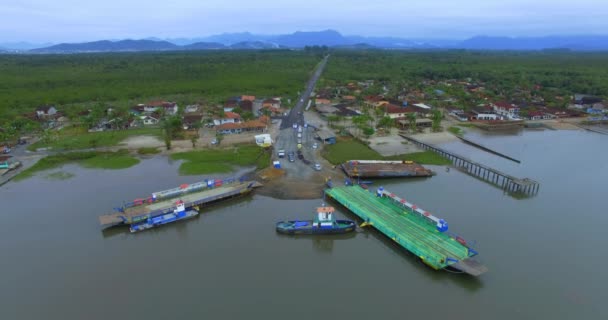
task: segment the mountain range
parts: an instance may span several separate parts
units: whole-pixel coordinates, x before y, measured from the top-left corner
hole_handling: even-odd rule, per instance
[[[201,50],[278,49],[300,48],[315,45],[357,50],[378,48],[379,49],[458,49],[481,50],[531,50],[564,49],[578,51],[593,51],[608,50],[608,35],[553,36],[535,37],[521,37],[517,38],[505,37],[478,36],[463,40],[419,39],[405,39],[393,37],[379,37],[345,36],[334,30],[306,32],[299,31],[291,34],[277,35],[256,35],[248,32],[238,33],[226,33],[207,37],[191,38],[172,38],[168,39],[150,38],[139,40],[105,40],[81,43],[64,43],[52,45],[45,44],[38,47],[34,44],[22,42],[16,43],[0,43],[0,50],[33,53],[68,53],[91,52],[126,52],[149,51]]]

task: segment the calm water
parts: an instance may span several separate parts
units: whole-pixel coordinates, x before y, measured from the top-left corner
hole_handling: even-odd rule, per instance
[[[302,318],[400,319],[413,318],[436,319],[598,319],[608,317],[605,307],[608,255],[606,235],[607,215],[605,209],[608,182],[608,140],[602,135],[584,132],[544,131],[501,136],[470,134],[471,138],[522,160],[522,164],[516,164],[458,143],[447,144],[447,148],[520,177],[530,177],[543,183],[540,192],[535,198],[516,200],[498,189],[455,170],[436,168],[439,175],[427,180],[383,181],[382,185],[448,221],[452,231],[475,243],[481,259],[491,270],[478,279],[430,270],[374,231],[362,231],[347,237],[315,238],[294,238],[277,235],[274,230],[276,220],[309,217],[323,199],[283,201],[257,195],[214,207],[196,219],[133,235],[124,230],[100,232],[96,217],[127,200],[186,182],[198,181],[202,177],[179,177],[176,164],[159,157],[146,160],[134,168],[120,171],[87,170],[71,165],[62,169],[76,175],[69,180],[50,180],[41,176],[0,187],[1,216],[0,231],[0,319],[135,319]]]

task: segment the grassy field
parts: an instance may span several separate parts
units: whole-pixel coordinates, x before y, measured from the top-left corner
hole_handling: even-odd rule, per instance
[[[200,151],[194,151],[172,154],[170,159],[177,160],[184,160],[179,169],[180,174],[185,175],[194,175],[216,173],[227,173],[233,170],[235,166],[255,166],[259,169],[266,167],[270,165],[270,152],[266,151],[255,145],[241,145],[233,148],[204,150]]]
[[[143,135],[156,136],[161,136],[161,130],[157,128],[148,128],[125,130],[88,133],[84,128],[71,128],[58,131],[56,136],[50,137],[47,141],[41,140],[28,146],[28,150],[33,151],[39,148],[46,148],[50,147],[54,150],[73,150],[115,146],[130,136],[139,136]]]
[[[459,136],[462,136],[464,133],[463,129],[457,126],[452,126],[448,128],[447,131]]]
[[[384,157],[359,141],[353,140],[344,140],[332,145],[326,146],[323,152],[323,156],[331,163],[335,165],[354,159],[367,160],[409,160],[420,164],[435,165],[447,165],[451,163],[450,161],[431,151],[427,151],[395,156]]]
[[[92,102],[99,103],[111,103],[119,108],[121,104],[129,106],[154,98],[165,98],[177,94],[185,99],[176,101],[180,105],[197,102],[189,99],[201,98],[207,101],[219,102],[236,95],[249,94],[260,96],[272,96],[295,97],[298,90],[302,90],[311,71],[320,59],[315,55],[300,51],[276,50],[272,51],[214,51],[147,53],[119,53],[64,55],[3,55],[0,64],[0,117],[9,118],[24,112],[31,112],[41,104],[57,104],[60,111],[68,111],[62,106]]]
[[[131,167],[139,163],[141,160],[131,157],[126,151],[110,152],[92,152],[78,152],[64,153],[48,156],[40,160],[33,166],[23,171],[14,178],[17,180],[21,180],[32,176],[36,173],[41,171],[48,170],[60,167],[65,164],[72,163],[77,163],[82,166],[87,168],[110,169],[123,169]]]

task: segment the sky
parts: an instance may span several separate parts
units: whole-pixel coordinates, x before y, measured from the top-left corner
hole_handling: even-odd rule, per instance
[[[418,0],[238,0],[170,0],[166,1],[136,0],[0,0],[0,42],[74,42],[111,39],[158,37],[159,38],[202,37],[214,34],[246,31],[258,34],[283,34],[298,31],[313,31],[333,29],[345,35],[388,36],[418,39],[463,39],[477,35],[504,36],[530,36],[584,34],[608,34],[608,0]]]

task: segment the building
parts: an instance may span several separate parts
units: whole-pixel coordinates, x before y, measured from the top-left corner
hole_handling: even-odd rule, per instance
[[[159,119],[156,118],[148,115],[144,116],[141,116],[140,119],[143,125],[156,125],[159,123]]]
[[[240,99],[241,103],[243,101],[248,101],[252,102],[255,101],[256,97],[251,95],[242,95]]]
[[[388,105],[381,107],[385,109],[385,116],[387,116],[393,119],[403,118],[407,117],[407,115],[411,113],[418,114],[417,110],[411,107],[404,107],[392,104],[388,104]]]
[[[316,98],[315,101],[315,105],[330,105],[331,103],[332,102],[328,99],[320,98]]]
[[[184,130],[191,130],[199,128],[202,122],[203,117],[202,114],[198,114],[188,113],[190,114],[186,114],[183,118],[183,124]]]
[[[274,108],[276,109],[281,108],[281,103],[279,100],[273,99],[267,99],[263,101],[262,106],[264,108]]]
[[[502,120],[502,117],[496,114],[492,109],[488,108],[476,108],[472,110],[470,119],[468,120],[474,120],[493,121]]]
[[[317,132],[317,137],[325,144],[335,144],[336,142],[336,137],[334,133],[327,130],[322,130]]]
[[[178,106],[175,102],[171,102],[159,100],[154,100],[156,101],[151,101],[144,105],[144,112],[153,112],[163,109],[166,115],[175,115],[178,111]]]
[[[238,114],[231,112],[225,112],[223,116],[215,119],[213,120],[214,124],[214,125],[218,126],[229,123],[239,123],[241,122],[241,118]]]
[[[253,100],[242,100],[240,101],[239,101],[238,105],[241,110],[245,112],[253,112]]]
[[[432,121],[431,119],[423,118],[418,118],[416,119],[415,120],[416,124],[416,128],[423,128],[432,127]],[[406,119],[401,119],[397,120],[397,123],[401,129],[409,128],[410,124],[410,121]]]
[[[57,109],[54,106],[50,105],[46,105],[42,106],[39,106],[36,110],[36,115],[39,119],[41,118],[45,118],[53,116],[57,113]]]
[[[217,133],[222,134],[238,134],[246,132],[265,132],[267,129],[267,125],[259,120],[253,120],[249,121],[236,123],[225,123],[215,127]]]
[[[519,120],[519,116],[520,108],[512,104],[505,102],[497,102],[491,105],[496,114],[504,117],[510,120]]]
[[[463,122],[468,121],[468,117],[464,111],[465,110],[457,109],[451,109],[448,114],[458,120]]]
[[[197,104],[193,104],[195,105],[190,105],[186,106],[185,110],[183,111],[186,113],[194,113],[199,111],[200,106]]]

